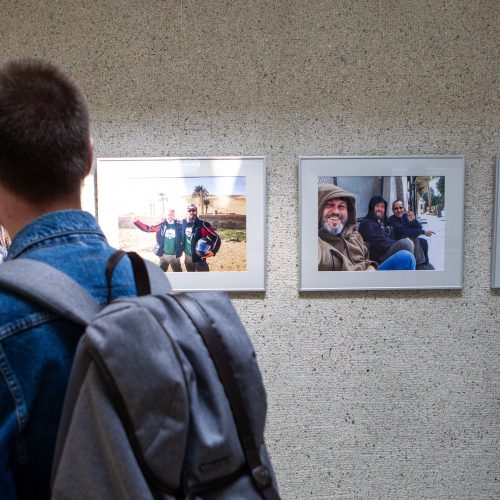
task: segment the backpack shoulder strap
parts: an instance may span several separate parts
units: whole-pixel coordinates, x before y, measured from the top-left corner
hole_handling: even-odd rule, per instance
[[[206,313],[194,294],[178,293],[172,293],[171,295],[188,315],[203,339],[215,366],[230,405],[242,447],[254,482],[264,500],[280,500],[280,496],[273,483],[271,474],[261,460],[259,453],[259,447],[254,438],[249,416],[242,397],[235,374],[232,368],[218,334]]]
[[[105,271],[108,290],[108,304],[111,300],[112,296],[112,279],[114,270],[122,258],[127,255],[131,262],[133,271],[137,294],[139,296],[154,294],[161,294],[171,292],[172,289],[169,281],[166,276],[165,272],[157,265],[149,261],[144,259],[138,254],[132,251],[116,250],[110,257],[107,262]]]
[[[23,258],[5,262],[0,265],[0,287],[24,298],[32,301],[63,318],[81,325],[86,326],[96,314],[100,311],[101,307],[95,299],[80,285],[66,274],[51,266],[42,262],[27,258]]]

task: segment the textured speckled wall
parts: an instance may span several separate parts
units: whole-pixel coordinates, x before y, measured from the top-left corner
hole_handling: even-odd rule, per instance
[[[499,407],[499,293],[489,289],[494,157],[498,152],[498,4],[495,0],[259,1],[151,0],[147,2],[124,0],[72,2],[68,0],[0,0],[1,60],[16,56],[40,56],[61,65],[81,82],[91,102],[97,156],[266,155],[268,168],[267,215],[267,293],[234,295],[234,301],[254,341],[269,394],[268,440],[284,498],[421,499],[483,499],[500,497],[498,481]],[[464,289],[460,291],[377,292],[298,294],[298,195],[297,172],[299,155],[342,155],[465,154],[466,170]]]

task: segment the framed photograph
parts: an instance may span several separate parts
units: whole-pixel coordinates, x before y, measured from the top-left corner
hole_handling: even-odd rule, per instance
[[[463,273],[464,156],[343,157],[300,157],[299,170],[300,210],[300,291],[461,288]]]
[[[134,251],[160,265],[167,275],[174,290],[265,291],[265,159],[261,157],[219,157],[215,158],[102,158],[97,160],[97,208],[98,220],[111,245],[129,251]]]
[[[81,196],[81,204],[82,210],[86,211],[90,213],[94,216],[96,215],[95,196],[95,188],[94,184],[95,182],[95,178],[92,174],[87,176],[84,180]]]
[[[492,271],[491,288],[500,288],[500,156],[496,156],[496,178],[495,201],[495,206],[493,224],[493,237],[492,260]]]

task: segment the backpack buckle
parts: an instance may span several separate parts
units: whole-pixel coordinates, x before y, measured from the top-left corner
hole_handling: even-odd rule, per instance
[[[262,489],[269,485],[271,482],[271,476],[267,468],[263,465],[259,465],[251,470],[251,473],[254,480],[259,488]]]

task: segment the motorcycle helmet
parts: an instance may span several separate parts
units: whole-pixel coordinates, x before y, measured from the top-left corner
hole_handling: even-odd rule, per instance
[[[196,254],[200,257],[204,258],[211,249],[211,245],[209,241],[205,238],[202,238],[197,241],[195,249]]]

